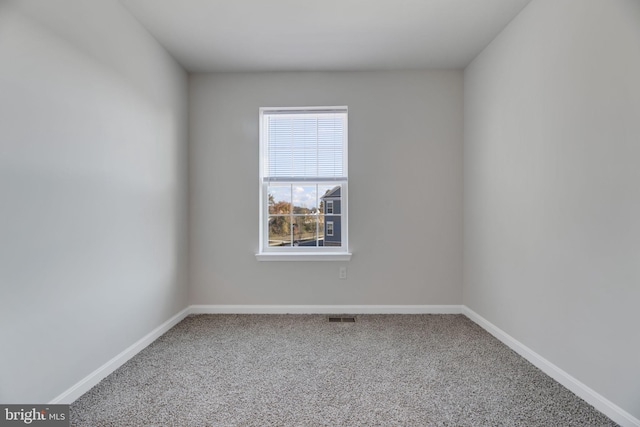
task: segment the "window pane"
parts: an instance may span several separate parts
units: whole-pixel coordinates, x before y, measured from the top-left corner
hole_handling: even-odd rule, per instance
[[[292,241],[291,230],[291,216],[269,216],[268,220],[269,238],[269,246],[290,246]]]
[[[342,227],[341,226],[342,216],[325,216],[323,227],[323,232],[324,236],[323,241],[324,246],[331,247],[341,246],[342,242],[341,231]]]
[[[317,225],[318,218],[315,216],[293,216],[294,244],[296,246],[318,246]]]
[[[293,192],[293,214],[311,214],[317,212],[317,185],[293,185],[292,194]]]
[[[291,185],[276,184],[268,186],[268,200],[269,214],[284,214],[291,213]]]
[[[341,185],[318,185],[319,202],[319,209],[321,213],[326,215],[331,214],[336,215],[341,213]]]

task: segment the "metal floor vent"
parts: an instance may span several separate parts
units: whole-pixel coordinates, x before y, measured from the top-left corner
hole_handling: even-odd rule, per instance
[[[330,317],[328,318],[329,322],[339,322],[354,323],[355,321],[355,317]]]

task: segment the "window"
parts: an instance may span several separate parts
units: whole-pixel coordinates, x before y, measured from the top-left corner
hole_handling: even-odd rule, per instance
[[[292,260],[297,259],[348,260],[347,187],[347,107],[306,107],[302,108],[260,108],[260,249],[256,257],[260,260]]]
[[[333,225],[334,225],[333,221],[327,221],[327,225],[326,230],[327,230],[326,235],[329,236],[333,236]]]
[[[327,206],[326,213],[329,214],[333,214],[333,201],[331,200],[327,200]]]

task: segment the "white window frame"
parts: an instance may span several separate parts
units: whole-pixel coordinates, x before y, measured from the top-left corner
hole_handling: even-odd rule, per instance
[[[331,214],[332,216],[334,213],[334,207],[333,200],[327,200],[326,203],[326,208],[327,206],[326,213],[327,215]]]
[[[348,234],[348,114],[346,106],[332,107],[264,107],[259,109],[259,144],[260,148],[259,175],[260,190],[259,195],[259,247],[256,255],[257,261],[349,261],[352,255],[349,251]],[[341,186],[341,247],[305,247],[301,246],[281,247],[272,247],[268,246],[269,237],[267,224],[269,215],[268,200],[268,191],[269,181],[264,177],[267,169],[267,152],[266,148],[267,126],[265,116],[273,113],[282,114],[333,114],[337,113],[345,114],[343,146],[343,178],[327,180],[309,178],[301,179],[294,177],[290,180],[278,181],[285,184],[298,184],[302,185],[317,184],[324,185],[328,184]]]

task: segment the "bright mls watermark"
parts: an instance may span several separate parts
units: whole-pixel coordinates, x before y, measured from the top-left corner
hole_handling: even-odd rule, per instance
[[[69,405],[26,405],[12,404],[10,405],[0,405],[0,427],[21,426],[28,425],[42,427],[70,427],[69,412]]]

